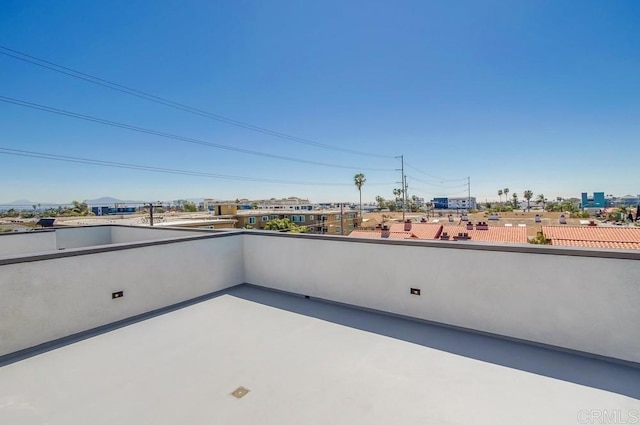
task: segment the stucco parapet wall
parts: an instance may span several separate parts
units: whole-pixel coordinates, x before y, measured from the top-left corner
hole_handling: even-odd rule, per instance
[[[338,235],[327,235],[282,233],[270,231],[250,230],[242,230],[241,233],[249,235],[276,237],[286,237],[329,240],[344,242],[374,244],[439,248],[487,251],[522,253],[603,258],[621,259],[640,260],[640,252],[635,250],[606,250],[594,248],[570,247],[564,247],[545,245],[523,244],[506,244],[486,242],[461,241],[420,240],[384,239],[354,238]]]
[[[174,231],[178,230],[185,233],[193,233],[193,235],[184,235],[146,241],[140,241],[66,249],[54,251],[47,251],[39,253],[27,254],[19,254],[11,255],[0,258],[0,266],[5,265],[56,259],[100,253],[118,251],[138,248],[170,244],[196,240],[209,239],[234,236],[243,233],[240,231],[227,231],[209,230],[205,231],[196,229],[170,228],[164,228],[160,229],[147,229],[150,231]],[[132,226],[105,225],[107,226],[91,226],[92,228],[99,227],[115,227],[128,228]],[[63,229],[74,228],[80,228],[88,226],[70,226]],[[55,229],[48,229],[44,232],[55,232]],[[25,232],[25,234],[34,234],[34,232]],[[142,228],[135,227],[137,230]],[[15,237],[19,234],[13,234]]]
[[[183,241],[236,236],[241,235],[268,237],[314,239],[359,244],[380,244],[390,246],[434,247],[446,249],[454,249],[554,255],[619,259],[640,260],[640,252],[628,250],[605,250],[594,248],[549,246],[545,245],[521,244],[503,244],[486,242],[464,241],[458,241],[422,240],[362,239],[338,235],[326,235],[291,233],[284,233],[260,230],[232,229],[209,229],[169,228],[143,228],[135,226],[117,225],[91,226],[92,227],[108,227],[131,228],[152,232],[179,232],[183,235],[161,239],[75,248],[40,253],[11,255],[0,258],[0,265],[38,261],[129,249],[174,243]],[[0,237],[7,236],[18,237],[40,233],[55,232],[57,228],[27,232],[0,234]],[[84,228],[89,226],[66,226],[60,229]],[[185,235],[189,233],[194,235]]]

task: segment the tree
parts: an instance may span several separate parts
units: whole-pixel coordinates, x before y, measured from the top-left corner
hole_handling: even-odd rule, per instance
[[[513,205],[514,209],[518,207],[518,195],[517,193],[513,193],[512,195],[513,201]]]
[[[361,173],[359,173],[354,176],[354,183],[357,188],[359,192],[359,198],[360,220],[362,220],[362,195],[361,191],[362,187],[366,181],[365,175]]]
[[[427,217],[429,217],[430,211],[433,207],[433,203],[431,201],[427,201],[425,205],[427,214]]]
[[[375,199],[378,204],[379,208],[382,209],[386,207],[386,200],[382,197],[378,195]]]
[[[410,201],[410,211],[412,212],[416,212],[419,210],[418,203],[418,198],[416,195],[412,195]]]
[[[530,201],[533,196],[533,192],[530,190],[525,190],[523,194],[523,197],[526,199],[527,203],[527,210],[530,210]]]
[[[404,191],[402,188],[396,188],[392,190],[395,197],[395,203],[396,207],[400,205],[402,205],[404,211],[403,199],[403,195]]]
[[[503,196],[503,191],[501,188],[499,191],[498,189],[499,202],[502,203],[501,198],[502,194]]]
[[[537,203],[542,203],[542,207],[543,211],[545,209],[545,205],[547,201],[547,200],[543,194],[539,194],[536,199]]]
[[[89,211],[88,206],[85,202],[81,202],[74,200],[72,203],[71,211],[70,211],[72,215],[76,215],[85,216],[89,214]]]
[[[508,198],[509,188],[505,188],[503,189],[503,193],[505,196],[505,203],[508,203]]]
[[[197,211],[197,207],[195,204],[195,203],[187,201],[183,201],[183,207],[184,211],[189,212],[195,212]]]
[[[278,231],[296,233],[307,233],[309,229],[305,226],[299,226],[293,223],[290,219],[287,218],[283,219],[273,219],[266,223],[264,229]]]

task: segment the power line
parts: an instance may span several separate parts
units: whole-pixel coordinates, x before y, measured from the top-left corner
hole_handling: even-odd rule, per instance
[[[176,109],[198,115],[227,124],[275,137],[315,147],[352,154],[390,159],[390,156],[354,150],[321,143],[265,128],[193,107],[123,85],[47,61],[7,47],[0,45],[0,54],[63,74],[100,86]]]
[[[318,186],[351,186],[351,184],[343,183],[310,182],[282,180],[218,174],[158,167],[133,164],[107,161],[39,152],[20,150],[0,147],[0,154],[35,158],[58,161],[87,164],[98,166],[128,169],[158,173],[182,175],[211,178],[266,183]],[[384,186],[389,184],[380,184]]]
[[[415,192],[413,193],[417,192],[425,194],[428,194],[435,197],[445,197],[462,194],[467,194],[467,191],[465,190],[447,194],[433,194],[435,193],[432,189],[428,189],[421,187],[415,187],[415,186],[411,189]]]
[[[395,171],[390,169],[385,169],[361,167],[332,164],[295,158],[245,149],[201,140],[158,131],[104,119],[38,104],[24,101],[10,97],[0,96],[0,101],[7,103],[38,110],[110,126],[153,135],[208,147],[264,157],[309,164],[329,167],[355,170],[376,171]]]
[[[405,161],[405,165],[408,167],[413,169],[427,176],[435,179],[441,182],[455,182],[459,181],[466,180],[466,177],[457,179],[444,179],[440,177],[436,176],[430,174],[425,172],[419,168],[410,164]],[[423,182],[429,184],[431,183]]]
[[[416,178],[413,176],[407,176],[410,178],[421,183],[441,188],[452,188],[450,189],[461,187],[467,187],[467,184],[455,185],[448,185],[436,184],[426,181]]]

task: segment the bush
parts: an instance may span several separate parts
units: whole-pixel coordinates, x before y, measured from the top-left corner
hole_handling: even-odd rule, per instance
[[[580,218],[587,219],[591,217],[589,213],[585,211],[580,211],[578,212],[572,212],[570,215],[571,218]]]
[[[537,232],[537,236],[529,240],[529,243],[534,244],[549,245],[551,244],[550,240],[547,239],[542,232]]]

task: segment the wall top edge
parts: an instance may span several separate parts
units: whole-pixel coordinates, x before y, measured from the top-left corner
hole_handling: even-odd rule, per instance
[[[603,250],[594,248],[567,247],[527,244],[505,244],[471,241],[414,240],[353,238],[346,236],[300,234],[291,234],[268,231],[250,230],[243,230],[244,234],[257,236],[278,237],[289,237],[307,239],[316,239],[365,244],[377,244],[399,246],[424,247],[450,249],[458,249],[520,253],[527,253],[547,255],[575,256],[605,258],[640,260],[640,251],[624,250]]]
[[[240,232],[220,232],[205,234],[199,234],[182,236],[156,240],[128,242],[124,243],[75,248],[56,251],[49,251],[40,253],[20,254],[0,258],[0,266],[5,265],[57,259],[101,253],[118,251],[153,246],[163,245],[217,238],[231,237],[242,233]]]
[[[374,244],[390,246],[406,246],[428,248],[456,249],[521,253],[618,259],[640,260],[640,252],[624,250],[600,250],[592,248],[560,247],[539,245],[495,244],[485,242],[424,240],[417,241],[411,240],[390,240],[353,238],[346,236],[283,233],[270,231],[252,230],[205,230],[174,228],[155,229],[143,227],[116,225],[105,225],[103,226],[79,226],[73,228],[102,227],[113,227],[145,229],[150,231],[155,230],[170,230],[193,234],[158,240],[140,241],[80,248],[43,253],[21,254],[0,258],[0,265],[12,264],[45,260],[92,254],[184,242],[203,239],[210,239],[243,235],[258,237],[293,238],[362,244]],[[44,231],[54,231],[57,229],[48,229]],[[36,232],[25,232],[30,235]]]

